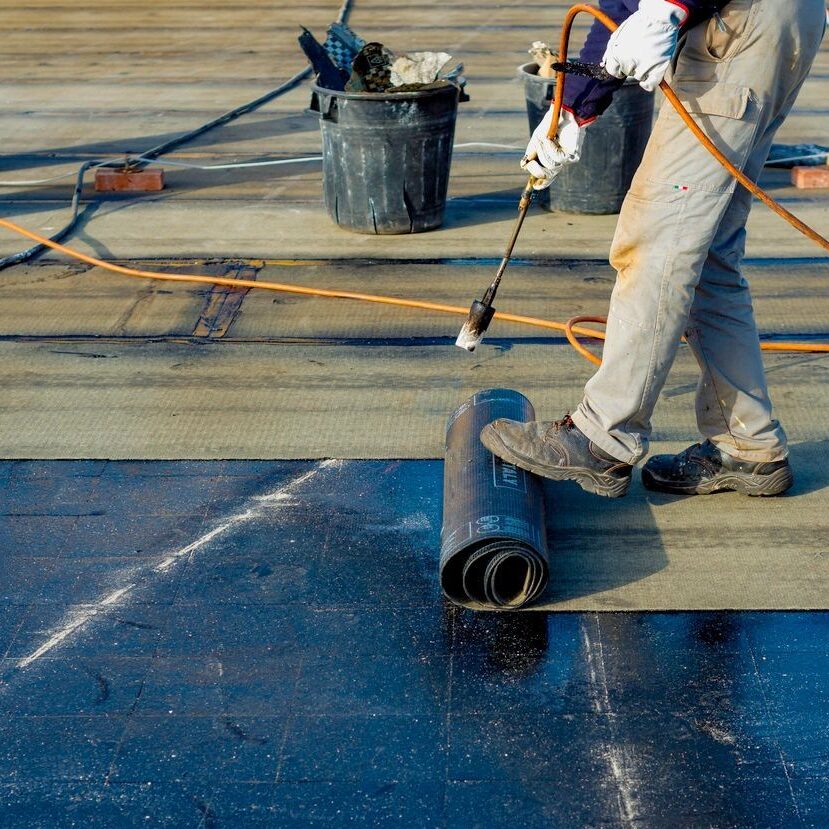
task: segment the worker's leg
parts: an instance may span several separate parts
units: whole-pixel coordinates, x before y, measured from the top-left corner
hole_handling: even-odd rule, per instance
[[[685,335],[701,369],[696,401],[697,420],[701,434],[725,453],[744,460],[777,461],[786,457],[786,437],[778,421],[773,418],[749,287],[740,267],[745,241],[745,224],[753,199],[745,189],[739,187],[721,223],[705,263],[696,290]],[[771,140],[759,148],[764,162]]]
[[[646,454],[651,415],[687,324],[699,279],[722,220],[730,210],[736,187],[732,178],[698,142],[670,106],[663,106],[642,163],[621,212],[610,258],[619,273],[611,301],[603,364],[586,386],[584,399],[572,417],[578,427],[603,450],[632,464]],[[737,167],[754,166],[760,147],[783,119],[816,54],[826,14],[821,0],[732,0],[723,12],[728,32],[722,33],[714,20],[691,31],[679,55],[671,83],[696,121]]]

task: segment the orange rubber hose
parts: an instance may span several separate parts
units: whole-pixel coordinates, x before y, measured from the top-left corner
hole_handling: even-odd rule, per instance
[[[184,283],[219,285],[236,288],[247,288],[330,298],[346,299],[467,316],[468,308],[425,301],[346,291],[307,287],[294,284],[229,278],[209,275],[185,274],[174,274],[130,268],[105,261],[60,244],[5,219],[0,219],[0,225],[20,235],[42,244],[73,259],[128,277]],[[564,332],[567,324],[538,318],[501,312],[496,312],[495,317],[504,321],[520,323]],[[574,328],[572,330],[583,336],[604,336],[600,333],[586,328]]]
[[[581,322],[592,322],[602,324],[606,324],[606,318],[595,316],[577,316],[568,320],[565,324],[565,335],[570,345],[582,356],[590,362],[596,365],[601,365],[601,359],[592,353],[577,340],[574,331],[575,324]],[[593,332],[594,337],[604,339],[603,332]]]
[[[219,285],[235,288],[247,288],[322,297],[353,300],[464,316],[468,316],[468,308],[425,301],[346,291],[307,287],[293,284],[192,274],[174,274],[136,269],[114,264],[83,253],[46,238],[5,219],[0,219],[0,225],[20,235],[47,246],[71,258],[127,277],[158,280],[171,282]],[[577,351],[589,361],[599,364],[600,360],[580,345],[574,335],[603,340],[605,333],[577,325],[580,321],[606,322],[604,317],[576,317],[564,323],[541,318],[496,311],[495,318],[504,321],[564,332],[570,342],[578,345]],[[763,349],[771,351],[792,351],[829,353],[829,344],[809,343],[778,342],[761,344]]]
[[[829,240],[824,237],[782,206],[731,162],[719,149],[692,118],[668,83],[663,80],[659,86],[668,101],[688,128],[713,157],[746,189],[797,230],[824,249],[829,251]],[[588,4],[576,4],[568,10],[562,28],[558,60],[563,63],[567,60],[571,30],[575,18],[581,13],[586,13],[594,17],[613,33],[619,25],[600,9]],[[576,322],[606,323],[606,318],[581,316],[572,318],[565,325],[565,334],[572,347],[582,356],[595,365],[601,365],[601,359],[594,355],[579,343],[573,332],[582,333],[573,327]],[[785,342],[763,343],[760,348],[767,351],[829,352],[829,347],[820,344]],[[562,70],[556,73],[556,83],[550,131],[551,139],[556,135],[561,112],[566,75]],[[602,334],[593,334],[597,339],[605,339]]]

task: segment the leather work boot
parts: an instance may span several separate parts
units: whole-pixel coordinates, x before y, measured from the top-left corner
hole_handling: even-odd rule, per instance
[[[547,422],[520,422],[499,418],[483,428],[480,438],[485,447],[497,456],[523,469],[553,480],[574,480],[586,491],[608,497],[620,497],[626,494],[630,484],[632,467],[606,454],[584,435],[567,414],[561,421]]]
[[[788,460],[769,462],[742,461],[722,452],[707,439],[703,444],[696,443],[677,455],[657,455],[648,460],[642,471],[643,485],[651,490],[679,494],[709,494],[722,491],[735,491],[751,496],[772,496],[782,494],[793,485],[793,476]]]

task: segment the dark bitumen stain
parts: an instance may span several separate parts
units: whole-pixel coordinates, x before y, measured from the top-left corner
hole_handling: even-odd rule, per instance
[[[393,791],[397,788],[397,782],[391,782],[386,784],[379,786],[371,792],[371,797],[379,797],[387,794]]]
[[[501,261],[500,257],[415,257],[405,258],[399,257],[379,258],[360,257],[322,258],[313,260],[314,264],[332,266],[368,268],[375,267],[434,265],[454,267],[475,266],[490,266],[497,267]],[[597,258],[574,258],[543,256],[533,257],[513,258],[510,262],[510,268],[521,267],[541,268],[558,267],[581,270],[597,267],[608,268],[607,259]],[[820,266],[828,262],[826,255],[791,257],[748,257],[742,260],[743,267],[785,267],[813,265]],[[171,267],[176,267],[168,261],[144,257],[139,260],[132,259],[118,260],[121,264],[133,264],[137,262],[152,263],[162,261]],[[231,264],[240,265],[249,263],[242,259],[213,261],[212,264]],[[173,293],[158,288],[157,293]],[[186,267],[182,262],[178,267]],[[187,268],[192,265],[188,261]],[[266,260],[265,267],[269,267]]]
[[[119,334],[124,332],[128,324],[133,317],[138,308],[152,299],[155,294],[154,289],[155,285],[151,283],[145,286],[139,294],[118,318],[112,327],[112,331]]]
[[[91,359],[100,359],[117,358],[119,355],[112,355],[92,353],[85,353],[61,350],[50,350],[50,353],[59,354],[66,354],[68,355]]]
[[[262,563],[256,566],[253,570],[254,574],[259,578],[265,578],[273,574],[273,569],[270,565]]]
[[[149,624],[137,622],[131,620],[114,617],[114,620],[118,623],[130,627],[145,630],[157,630],[156,626]]]
[[[244,298],[251,289],[243,286],[238,288],[224,285],[217,285],[204,295],[203,307],[192,333],[193,336],[214,339],[220,339],[224,337],[234,322],[241,308]],[[260,269],[236,262],[224,266],[220,276],[227,278],[255,280]]]
[[[114,344],[135,345],[144,345],[160,343],[213,347],[221,345],[300,345],[370,347],[403,347],[412,346],[435,347],[454,346],[456,335],[442,336],[370,337],[256,337],[241,338],[225,337],[220,339],[176,336],[138,336],[108,337],[107,341]],[[521,337],[485,337],[483,345],[496,346],[506,350],[516,345],[570,345],[565,337],[540,335]],[[812,342],[823,344],[829,342],[829,332],[780,332],[761,334],[761,341],[766,342],[788,341],[805,343]],[[49,342],[60,341],[82,343],[100,341],[100,337],[85,335],[53,337],[43,337],[35,335],[0,335],[0,342]],[[180,362],[171,365],[171,369],[188,365]],[[307,362],[326,365],[320,361],[308,360]],[[82,356],[90,356],[71,352],[60,352]]]
[[[236,345],[252,344],[261,345],[296,345],[390,347],[421,346],[454,346],[456,334],[442,336],[376,337],[287,337],[237,338],[225,337],[220,339],[173,336],[134,337],[130,336],[108,338],[109,342],[128,345],[139,345],[163,343],[203,346]],[[556,345],[568,344],[565,337],[548,336],[510,338],[488,337],[483,341],[485,345],[543,344]],[[54,339],[34,336],[16,336],[0,336],[0,342],[47,342]],[[60,337],[61,341],[88,342],[101,339],[80,334],[76,337]],[[180,362],[171,365],[172,369],[188,365]],[[309,360],[307,362],[325,366],[324,362]],[[452,329],[460,326],[453,322]]]
[[[787,269],[800,266],[809,265],[825,265],[827,261],[826,256],[804,256],[787,258],[785,257],[770,257],[748,258],[743,259],[742,266],[757,267],[771,267]]]
[[[777,342],[782,341],[805,342],[825,342],[829,336],[826,332],[793,332],[771,333],[760,333],[760,338],[761,342]]]
[[[71,512],[0,512],[0,516],[4,517],[21,518],[37,517],[50,518],[69,518],[92,517],[98,517],[106,515],[106,511],[101,510],[86,512],[79,512],[75,513]]]
[[[236,737],[242,742],[251,743],[259,745],[263,745],[267,744],[268,740],[267,738],[250,735],[235,723],[229,720],[224,720],[223,723],[227,731],[234,735]]]
[[[108,700],[110,696],[110,683],[100,672],[87,669],[85,669],[88,675],[94,679],[98,687],[98,692],[94,702],[95,706],[102,704]]]

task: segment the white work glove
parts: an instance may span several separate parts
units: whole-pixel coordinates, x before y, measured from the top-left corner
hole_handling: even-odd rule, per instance
[[[643,89],[653,92],[664,78],[676,48],[679,29],[687,17],[687,10],[668,0],[641,0],[638,10],[622,23],[616,31],[611,34],[601,65],[616,78],[634,77]]]
[[[550,140],[547,136],[551,124],[553,111],[551,107],[533,133],[521,163],[522,169],[535,178],[534,190],[547,189],[566,164],[579,162],[584,136],[584,127],[580,127],[572,113],[564,109],[561,110],[556,140]]]

